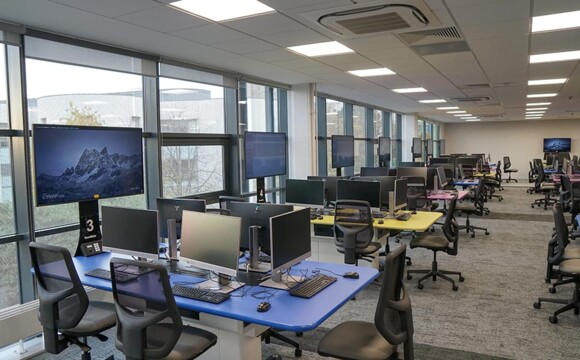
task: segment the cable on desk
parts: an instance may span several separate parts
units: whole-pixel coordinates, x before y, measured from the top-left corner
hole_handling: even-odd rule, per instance
[[[313,274],[316,270],[318,274],[321,271],[329,272],[330,273],[337,276],[343,276],[343,274],[341,274],[334,272],[334,271],[322,268],[315,268],[315,271],[314,269]]]

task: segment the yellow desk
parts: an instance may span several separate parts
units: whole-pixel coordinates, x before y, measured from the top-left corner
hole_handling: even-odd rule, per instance
[[[389,230],[406,231],[416,231],[420,232],[428,230],[443,214],[439,212],[418,212],[411,216],[410,220],[404,221],[393,219],[374,219],[373,223],[374,229],[374,241],[381,243],[384,247],[388,240]],[[312,253],[311,260],[339,263],[344,263],[344,257],[336,249],[333,237],[316,235],[314,233],[314,225],[331,226],[334,224],[334,216],[328,215],[321,218],[323,219],[317,219],[311,220],[312,230],[312,237],[311,245]],[[359,265],[363,266],[367,265],[378,269],[379,263],[377,254],[374,254],[374,260],[370,264],[364,261],[360,261]],[[379,224],[379,220],[383,220],[383,224]]]
[[[476,173],[472,176],[477,177],[482,177],[495,178],[496,174],[496,172],[491,172],[487,173]]]

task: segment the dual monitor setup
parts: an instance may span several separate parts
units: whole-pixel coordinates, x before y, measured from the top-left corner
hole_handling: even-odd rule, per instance
[[[354,162],[355,154],[354,145],[355,137],[351,135],[331,135],[331,167],[336,169],[337,176],[342,176],[342,167],[347,167],[354,166],[355,160]],[[378,142],[378,156],[380,167],[387,167],[391,157],[391,139],[388,137],[379,137]]]

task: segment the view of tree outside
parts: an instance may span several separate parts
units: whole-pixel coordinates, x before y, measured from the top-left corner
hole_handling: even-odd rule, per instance
[[[361,167],[365,166],[366,162],[366,140],[356,140],[360,138],[366,138],[366,123],[365,108],[361,106],[353,105],[353,134],[355,138],[355,156],[354,172],[359,173]]]
[[[344,104],[345,103],[326,98],[326,107],[327,111],[326,115],[327,129],[327,135],[328,139],[327,144],[327,173],[329,176],[336,175],[336,170],[332,168],[332,156],[331,135],[344,135]]]
[[[383,129],[383,111],[374,109],[373,112],[373,120],[374,134],[374,138],[376,139],[381,136],[384,136]],[[378,143],[374,143],[373,147],[374,161],[374,166],[378,166],[379,165],[378,156],[377,157],[378,151]]]

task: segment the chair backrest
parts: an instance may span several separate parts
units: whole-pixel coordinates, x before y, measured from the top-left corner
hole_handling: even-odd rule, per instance
[[[78,325],[88,308],[89,300],[77,273],[70,253],[66,248],[34,242],[30,242],[29,247],[36,280],[38,285],[39,305],[39,319],[44,329],[45,348],[49,353],[57,354],[66,348],[66,344],[58,340],[57,329],[71,329]]]
[[[478,215],[483,215],[484,209],[484,204],[486,199],[486,195],[484,189],[485,183],[482,178],[476,187],[475,191],[474,202],[475,207],[478,212]]]
[[[426,187],[425,178],[420,176],[411,176],[402,178],[407,179],[407,206],[409,210],[417,210],[415,209],[426,207],[428,203],[427,198],[427,192]]]
[[[505,156],[503,157],[504,165],[504,171],[510,168],[511,166],[511,162],[509,156]]]
[[[553,165],[555,158],[555,156],[553,155],[548,155],[546,159],[546,165],[551,166]]]
[[[453,196],[453,198],[449,202],[446,218],[442,227],[444,235],[447,239],[453,246],[453,247],[447,249],[447,253],[451,255],[457,255],[458,251],[459,229],[459,225],[455,217],[455,209],[457,200],[457,196]]]
[[[349,200],[337,200],[335,205],[334,226],[334,237],[336,247],[344,252],[345,263],[350,264],[356,264],[357,260],[356,250],[366,249],[372,240],[374,235],[373,222],[370,205],[367,201]]]
[[[460,164],[458,165],[460,177],[464,179],[467,178],[472,178],[474,174],[474,167],[469,164]]]
[[[546,178],[542,161],[539,159],[534,159],[535,169],[536,167],[537,172],[537,176],[535,181],[535,185],[536,189],[539,189],[542,182],[544,182]]]
[[[398,345],[405,342],[405,359],[410,360],[414,359],[413,352],[413,333],[414,333],[411,301],[403,283],[406,249],[406,245],[403,244],[398,247],[389,253],[386,257],[382,283],[375,314],[374,322],[377,329],[388,342],[393,345]]]
[[[497,181],[502,182],[502,178],[501,161],[498,160],[497,162],[496,169],[496,175],[495,177]]]
[[[571,183],[570,179],[568,175],[563,175],[563,173],[560,177],[561,188],[560,191],[560,202],[565,205],[566,204],[570,201],[572,194],[571,187]]]
[[[562,207],[560,203],[556,203],[553,207],[553,212],[555,228],[555,236],[557,244],[556,252],[552,256],[548,256],[548,261],[550,264],[559,263],[563,256],[566,247],[569,243],[568,234],[568,230]]]
[[[166,357],[172,350],[182,333],[183,325],[171,288],[167,271],[163,266],[129,259],[111,258],[110,268],[113,279],[112,283],[117,319],[117,345],[128,358],[139,359],[158,359]],[[115,272],[127,266],[135,266],[144,267],[153,270],[139,276],[137,280],[122,283],[115,281]],[[147,339],[152,337],[155,333],[155,342],[148,342]]]

